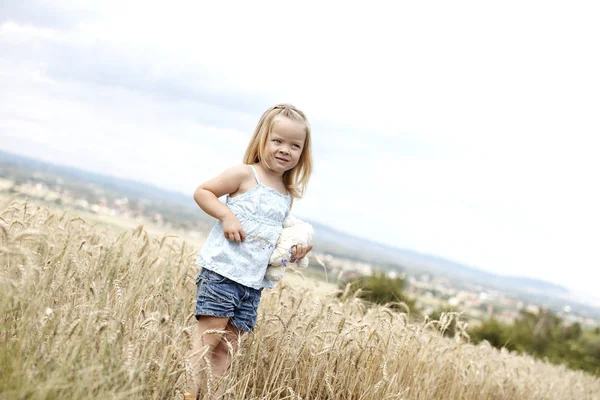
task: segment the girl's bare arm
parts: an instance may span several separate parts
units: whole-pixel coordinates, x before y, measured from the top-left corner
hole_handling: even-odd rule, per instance
[[[226,238],[235,241],[239,243],[245,239],[245,234],[238,220],[228,207],[220,202],[218,198],[224,195],[233,193],[237,191],[244,180],[248,179],[249,175],[249,169],[247,165],[240,165],[228,169],[218,176],[203,183],[198,187],[194,193],[194,199],[199,206],[208,214],[220,220],[223,224],[223,230]]]

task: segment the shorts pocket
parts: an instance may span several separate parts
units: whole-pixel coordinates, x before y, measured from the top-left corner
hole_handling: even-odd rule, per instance
[[[251,299],[252,306],[256,312],[257,308],[258,309],[261,298],[261,295],[262,289],[258,290],[254,290]]]
[[[199,276],[198,277],[198,283],[201,281],[212,284],[219,284],[224,282],[228,279],[227,278],[221,275],[216,272],[203,268]]]

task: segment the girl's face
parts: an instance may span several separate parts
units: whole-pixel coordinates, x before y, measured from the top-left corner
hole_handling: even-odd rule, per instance
[[[303,123],[281,116],[277,116],[274,124],[267,140],[266,149],[267,164],[271,170],[282,173],[292,169],[297,165],[303,150],[306,138],[306,128]]]

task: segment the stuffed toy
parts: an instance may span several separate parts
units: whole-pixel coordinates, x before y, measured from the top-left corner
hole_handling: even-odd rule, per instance
[[[311,225],[292,216],[288,216],[283,222],[283,228],[269,262],[265,276],[267,280],[278,281],[283,277],[285,270],[289,263],[295,263],[291,260],[292,254],[292,247],[297,244],[308,245],[312,244],[312,239],[314,231]],[[304,257],[300,262],[296,261],[295,266],[301,268],[305,268],[309,265],[308,257]]]

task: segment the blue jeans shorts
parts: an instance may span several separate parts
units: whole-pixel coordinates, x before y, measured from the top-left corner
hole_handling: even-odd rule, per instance
[[[252,332],[256,324],[257,311],[260,300],[262,289],[259,290],[242,285],[213,271],[203,268],[196,279],[197,286],[196,307],[195,315],[197,320],[201,316],[211,316],[225,318],[229,318],[229,322],[238,329],[245,332]]]

